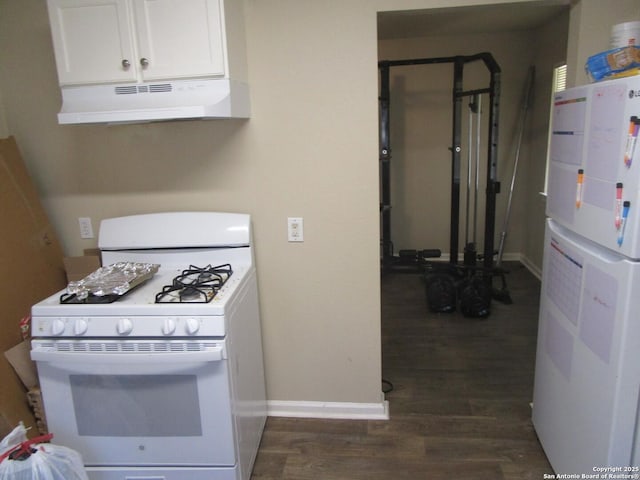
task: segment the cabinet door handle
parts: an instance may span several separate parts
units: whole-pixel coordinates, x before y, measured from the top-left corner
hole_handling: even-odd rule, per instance
[[[123,59],[121,63],[124,70],[128,70],[130,67],[130,61],[126,59]]]
[[[149,64],[149,62],[147,58],[141,58],[140,60],[140,64],[143,68],[147,68]]]

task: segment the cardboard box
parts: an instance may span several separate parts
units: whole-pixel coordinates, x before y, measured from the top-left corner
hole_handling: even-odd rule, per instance
[[[38,434],[43,435],[49,433],[44,408],[41,391],[39,388],[35,387],[35,388],[30,389],[27,393],[28,402],[32,409],[36,420],[36,424],[38,429]]]
[[[100,268],[100,257],[93,255],[83,255],[85,256],[69,257],[64,257],[63,262],[65,267],[67,282],[83,280],[85,277]]]
[[[19,344],[23,340],[18,322],[29,313],[32,305],[66,286],[62,249],[42,206],[36,189],[23,162],[14,137],[6,139],[0,139],[0,223],[3,227],[0,237],[0,264],[3,273],[0,286],[0,303],[2,310],[0,317],[0,351],[4,352]],[[35,426],[35,420],[28,405],[25,388],[4,355],[0,357],[0,438],[9,432],[1,430],[12,429],[22,420],[26,426]]]
[[[4,354],[6,358],[20,379],[25,388],[28,390],[38,386],[39,382],[38,383],[37,369],[35,364],[30,357],[30,350],[31,348],[29,340],[25,340],[7,351]]]

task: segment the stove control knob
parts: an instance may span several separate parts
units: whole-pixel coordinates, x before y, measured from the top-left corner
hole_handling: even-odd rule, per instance
[[[88,329],[88,322],[84,319],[76,319],[74,323],[74,334],[77,335],[82,335],[86,333]]]
[[[186,330],[189,335],[194,335],[198,332],[200,328],[200,324],[198,320],[194,318],[188,318],[186,322]]]
[[[174,319],[168,318],[164,320],[162,327],[162,333],[165,335],[172,335],[175,331],[176,327],[176,323]]]
[[[130,319],[126,318],[123,318],[119,319],[116,326],[116,330],[119,335],[128,335],[133,329],[133,324]]]
[[[58,336],[63,334],[65,329],[65,322],[61,319],[54,319],[51,324],[51,334],[55,336]]]

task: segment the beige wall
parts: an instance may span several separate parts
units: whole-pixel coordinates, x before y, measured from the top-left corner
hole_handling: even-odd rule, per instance
[[[9,135],[9,131],[6,120],[4,104],[2,96],[2,92],[0,90],[0,138],[5,138]]]
[[[45,4],[43,0],[0,0],[0,90],[3,94],[8,133],[15,135],[66,253],[75,255],[96,242],[79,239],[77,217],[92,217],[96,231],[100,218],[164,210],[221,210],[247,212],[253,216],[262,313],[268,392],[270,400],[295,400],[379,402],[381,386],[379,248],[377,137],[377,69],[376,10],[442,7],[486,3],[481,1],[447,0],[244,0],[247,20],[247,34],[253,113],[249,121],[168,122],[155,124],[115,126],[60,126],[55,121],[60,102]],[[286,216],[302,216],[305,220],[305,243],[289,244],[286,240]]]
[[[216,210],[252,213],[260,286],[268,396],[274,400],[377,402],[381,401],[380,302],[379,297],[377,155],[376,28],[375,11],[362,8],[362,2],[247,1],[245,5],[253,115],[249,121],[194,121],[122,126],[59,126],[55,120],[60,101],[46,11],[43,0],[0,1],[0,88],[4,94],[9,131],[16,137],[67,254],[79,254],[96,243],[79,239],[77,216],[92,217],[96,231],[100,218],[164,210]],[[287,243],[286,216],[302,216],[305,220],[305,243]]]
[[[554,68],[566,61],[566,48],[568,39],[569,11],[547,24],[535,32],[536,43],[535,56],[533,61],[536,71],[533,96],[527,122],[528,148],[523,154],[523,168],[521,174],[523,180],[524,194],[521,205],[524,222],[523,226],[525,233],[521,251],[523,262],[535,273],[540,275],[542,267],[546,197],[542,194],[544,187],[550,115],[551,91]]]

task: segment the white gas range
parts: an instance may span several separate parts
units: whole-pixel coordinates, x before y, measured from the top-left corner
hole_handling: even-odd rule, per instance
[[[249,215],[211,212],[176,212],[114,218],[102,221],[99,238],[104,268],[113,268],[117,275],[133,267],[151,270],[140,284],[128,289],[101,292],[72,289],[73,295],[61,291],[32,307],[32,357],[37,363],[48,426],[56,442],[81,452],[90,480],[249,480],[266,418],[266,403],[256,274],[253,259]]]

